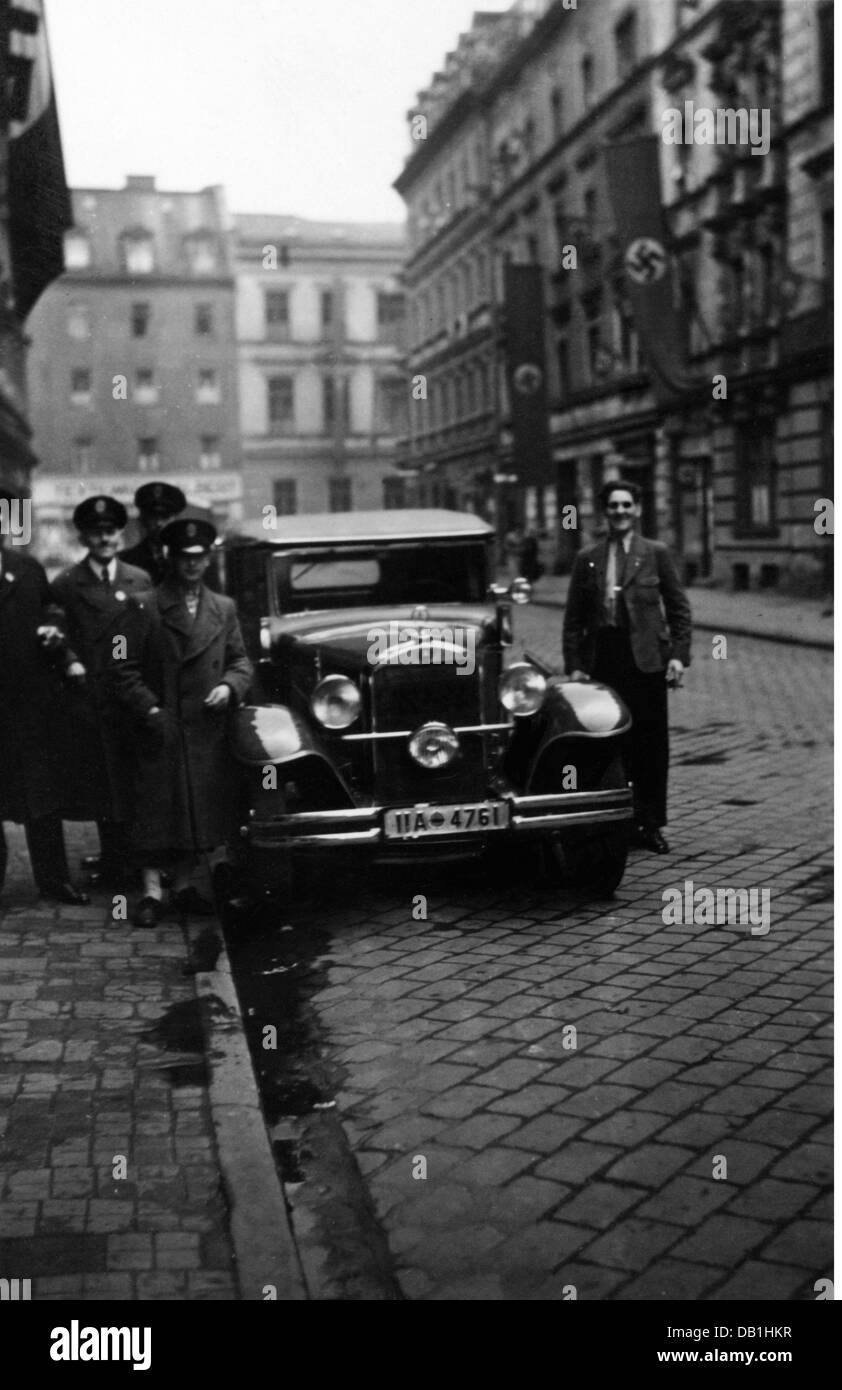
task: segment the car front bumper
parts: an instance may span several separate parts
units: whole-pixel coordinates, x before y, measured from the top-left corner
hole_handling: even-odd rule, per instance
[[[381,806],[290,814],[269,820],[252,818],[240,832],[250,847],[260,850],[368,847],[378,851],[404,851],[409,847],[450,847],[454,850],[503,836],[572,831],[587,827],[630,823],[633,816],[631,787],[615,789],[558,793],[537,796],[508,794],[494,799],[508,803],[510,810],[509,825],[501,828],[488,828],[465,834],[426,834],[422,837],[387,837],[383,827],[385,808]]]

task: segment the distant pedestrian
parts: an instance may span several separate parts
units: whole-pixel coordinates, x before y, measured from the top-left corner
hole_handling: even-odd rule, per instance
[[[526,579],[529,583],[533,584],[540,578],[544,571],[539,559],[539,550],[537,536],[531,531],[526,531],[520,549],[520,575]]]
[[[131,819],[133,766],[129,719],[114,699],[108,682],[114,639],[123,631],[128,599],[147,593],[151,598],[151,581],[146,571],[126,563],[116,554],[128,514],[122,504],[112,497],[99,495],[86,498],[74,511],[73,520],[87,553],[79,563],[63,571],[52,583],[52,595],[64,612],[67,636],[77,660],[69,669],[70,687],[66,696],[63,759],[64,819],[97,821],[100,840],[99,862],[85,861],[106,887],[123,887],[128,868],[128,825]]]
[[[253,669],[246,654],[233,600],[210,590],[203,582],[216,532],[214,526],[203,520],[178,519],[165,526],[160,538],[168,553],[168,572],[149,606],[135,608],[127,624],[127,659],[113,662],[113,681],[116,698],[135,716],[137,756],[135,817],[132,832],[132,848],[142,869],[143,894],[133,917],[137,926],[155,927],[162,913],[161,869],[171,868],[174,906],[180,915],[208,915],[213,909],[189,882],[199,854],[220,848],[231,836],[235,803],[236,768],[227,743],[227,712],[246,697]]]
[[[633,722],[627,744],[628,771],[633,782],[636,824],[631,843],[663,854],[670,849],[660,830],[667,821],[668,733],[667,687],[681,687],[684,669],[690,664],[691,613],[689,604],[665,544],[638,536],[636,528],[641,515],[640,491],[636,484],[617,480],[605,484],[598,495],[609,527],[607,537],[581,551],[574,562],[565,611],[563,641],[565,668],[574,680],[593,678],[614,688],[629,707]]]
[[[163,527],[187,506],[186,496],[179,488],[165,481],[151,481],[137,489],[134,499],[139,515],[139,523],[142,534],[141,540],[133,546],[120,553],[120,559],[126,564],[138,567],[149,575],[154,586],[159,584],[164,577],[166,566],[160,535]]]
[[[53,721],[60,690],[61,669],[70,659],[51,599],[46,573],[37,561],[5,546],[6,535],[0,530],[0,890],[4,883],[7,864],[7,848],[2,822],[6,820],[24,825],[33,876],[43,898],[73,905],[88,904],[89,898],[72,884],[67,863],[60,812],[60,790],[53,738]],[[0,498],[9,502],[17,500],[4,488]]]

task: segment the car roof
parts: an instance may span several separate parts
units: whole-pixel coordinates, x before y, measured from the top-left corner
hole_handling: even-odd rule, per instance
[[[235,534],[228,537],[229,542],[259,541],[281,546],[316,544],[339,542],[365,542],[431,539],[474,539],[485,538],[493,534],[492,526],[473,514],[433,508],[298,514],[293,516],[278,516],[274,528],[265,529],[263,519],[245,522],[239,525]]]

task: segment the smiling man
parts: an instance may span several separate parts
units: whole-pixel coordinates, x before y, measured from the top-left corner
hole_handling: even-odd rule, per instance
[[[670,851],[661,829],[667,822],[668,730],[667,689],[681,687],[684,670],[690,664],[691,609],[665,544],[639,536],[637,529],[641,514],[640,491],[635,483],[617,480],[606,483],[598,495],[607,523],[607,537],[579,552],[572,572],[564,620],[563,649],[566,670],[572,679],[593,679],[615,688],[628,706],[633,721],[626,748],[627,769],[634,786],[636,823],[631,842],[659,854]]]

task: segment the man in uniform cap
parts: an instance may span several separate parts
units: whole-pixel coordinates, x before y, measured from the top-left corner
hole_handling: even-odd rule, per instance
[[[128,860],[128,824],[131,818],[132,758],[129,722],[123,709],[113,700],[108,683],[114,641],[124,632],[130,597],[145,596],[152,588],[148,574],[117,555],[121,533],[127,522],[126,508],[113,497],[99,495],[86,498],[74,511],[73,520],[88,554],[78,563],[63,571],[53,582],[52,595],[64,612],[68,637],[73,657],[67,673],[73,687],[66,694],[63,763],[65,819],[97,820],[101,851],[99,862],[86,861],[86,865],[97,869],[104,885],[116,888],[124,886]]]
[[[165,572],[165,562],[160,537],[163,526],[187,506],[185,495],[178,487],[164,481],[154,481],[142,485],[135,493],[134,501],[139,513],[139,523],[144,536],[136,545],[122,552],[121,557],[125,563],[140,567],[149,575],[154,585],[160,584]]]
[[[0,527],[0,890],[4,882],[8,854],[1,821],[6,820],[24,824],[33,875],[43,897],[77,906],[90,900],[70,882],[60,812],[61,796],[54,753],[53,732],[54,711],[60,688],[60,670],[73,659],[56,621],[58,615],[52,606],[46,574],[40,564],[14,547],[5,549],[6,531]],[[17,500],[8,489],[2,488],[0,499],[10,504]]]
[[[203,581],[217,531],[209,521],[187,517],[170,522],[160,536],[168,552],[169,572],[144,609],[137,609],[126,661],[113,662],[115,695],[138,720],[136,793],[132,845],[143,871],[143,894],[133,918],[137,926],[156,927],[161,915],[161,869],[169,866],[173,872],[173,902],[180,915],[206,915],[213,909],[189,883],[198,854],[224,846],[234,827],[236,769],[227,745],[226,716],[231,704],[243,702],[253,671],[245,651],[233,599],[211,591]]]

